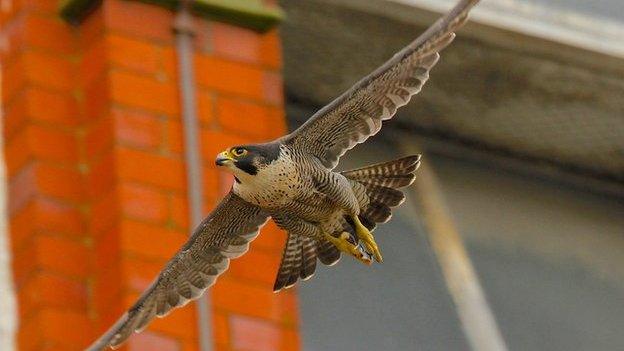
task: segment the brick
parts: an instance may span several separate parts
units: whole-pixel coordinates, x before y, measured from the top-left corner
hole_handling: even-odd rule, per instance
[[[26,16],[23,14],[12,19],[9,24],[3,27],[3,44],[0,50],[0,58],[5,62],[9,62],[26,47],[25,42],[25,30],[24,28],[26,20]]]
[[[184,230],[189,231],[189,213],[187,201],[186,194],[179,194],[175,193],[170,195],[170,208],[171,214],[170,216],[172,221],[175,226]]]
[[[117,152],[118,171],[121,179],[141,182],[172,190],[181,190],[185,189],[185,173],[183,161],[175,158],[152,154],[145,152],[118,147]]]
[[[25,44],[30,47],[35,47],[44,49],[61,54],[67,55],[71,53],[75,48],[73,37],[70,27],[59,18],[53,17],[43,17],[30,15],[26,17],[23,29]]]
[[[257,351],[273,351],[278,350],[280,342],[281,332],[280,328],[273,323],[264,320],[238,315],[232,315],[229,319],[229,324],[231,331],[232,339],[231,343],[234,350]]]
[[[161,56],[162,60],[161,65],[163,75],[166,80],[173,82],[178,82],[178,62],[176,52],[171,45],[166,45],[162,47]]]
[[[32,238],[32,243],[25,247],[21,250],[14,253],[14,268],[15,280],[18,286],[22,285],[27,277],[37,270],[41,270],[78,279],[85,279],[88,272],[88,251],[85,245],[68,239],[57,236],[38,235]]]
[[[181,349],[179,344],[174,338],[166,336],[149,331],[145,331],[141,333],[131,336],[128,342],[128,350],[131,351],[157,350],[162,351],[180,351]]]
[[[76,169],[64,168],[46,163],[37,163],[34,167],[36,185],[39,192],[46,195],[70,201],[78,202],[83,200],[82,176]]]
[[[45,272],[40,272],[35,275],[24,284],[19,290],[17,294],[17,298],[19,309],[21,319],[39,309],[47,307],[62,309],[81,310],[86,310],[87,304],[87,289],[85,284],[80,282],[57,275]]]
[[[69,60],[64,59],[54,55],[33,51],[23,51],[24,68],[24,72],[29,82],[41,86],[64,91],[68,91],[72,89],[74,83],[75,69]]]
[[[161,226],[147,224],[132,220],[126,219],[122,219],[120,223],[120,248],[123,252],[130,253],[138,257],[142,257],[158,259],[168,259],[172,257],[188,238],[187,234],[179,231],[166,229]]]
[[[21,9],[25,9],[34,10],[33,12],[37,12],[46,15],[56,15],[56,11],[58,11],[58,5],[45,0],[15,0],[13,4]]]
[[[177,120],[168,120],[165,122],[166,128],[166,140],[167,150],[173,153],[178,154],[182,154],[184,146],[184,138],[181,121]]]
[[[214,164],[214,160],[217,154],[230,147],[238,145],[243,145],[249,143],[249,139],[237,135],[218,132],[202,129],[200,132],[202,155],[205,161],[212,166]]]
[[[93,278],[92,289],[92,305],[98,316],[97,323],[97,329],[103,329],[99,332],[103,332],[110,327],[110,325],[116,321],[128,306],[123,306],[122,301],[123,291],[125,287],[123,283],[124,280],[119,267],[116,263],[106,269],[97,271]]]
[[[216,344],[227,345],[230,343],[229,337],[230,333],[229,328],[228,314],[218,311],[213,311],[212,315],[213,335],[213,339]]]
[[[118,264],[120,268],[120,272],[123,278],[121,282],[126,290],[128,289],[134,293],[141,293],[149,287],[152,282],[156,279],[165,266],[166,259],[160,258],[158,260],[148,259],[123,254],[119,259]]]
[[[265,137],[272,139],[278,138],[287,133],[288,133],[288,129],[286,123],[286,116],[283,107],[268,106],[267,108],[269,116],[269,120],[273,127],[268,133]]]
[[[46,229],[53,232],[61,233],[76,237],[84,234],[85,228],[85,224],[82,212],[77,208],[68,204],[44,198],[36,198],[35,203],[38,213],[37,218],[38,224],[41,229]]]
[[[2,68],[3,78],[1,82],[2,86],[2,99],[5,103],[11,101],[26,85],[27,81],[25,71],[24,73],[25,68],[23,55],[21,55],[10,61],[6,60]]]
[[[100,118],[108,116],[110,109],[111,95],[110,91],[111,87],[108,78],[104,76],[99,76],[91,83],[86,85],[84,89],[84,114],[86,119],[93,121],[97,120]]]
[[[263,99],[267,102],[276,105],[282,105],[284,96],[283,89],[283,83],[281,75],[273,72],[264,72],[262,79],[262,83]]]
[[[78,64],[78,73],[79,71],[78,82],[80,87],[88,87],[94,84],[102,84],[102,78],[110,67],[110,60],[109,62],[110,51],[106,44],[105,38],[97,38],[87,46],[85,48],[81,59]]]
[[[119,0],[110,0],[103,3],[104,18],[106,27],[114,32],[121,33],[141,38],[150,39],[159,41],[170,42],[173,38],[172,28],[173,20],[173,13],[160,7],[136,2],[131,2]]]
[[[282,65],[281,49],[278,31],[274,29],[262,35],[260,46],[260,59],[262,64],[274,69],[280,68]]]
[[[238,259],[231,262],[229,270],[230,277],[252,282],[257,282],[267,289],[272,289],[281,257],[281,254],[272,254],[258,250],[254,250],[252,243],[252,248],[243,256]]]
[[[29,140],[27,130],[25,127],[11,139],[5,146],[5,157],[7,176],[10,179],[18,173],[28,162],[32,160],[32,153],[29,144]]]
[[[13,251],[15,251],[23,247],[33,234],[36,227],[35,225],[37,216],[37,209],[33,200],[11,216],[9,222],[9,230],[11,247]]]
[[[110,75],[112,97],[115,102],[134,107],[143,108],[149,111],[173,115],[179,114],[178,96],[178,92],[175,84],[162,82],[147,77],[141,76],[126,72],[112,71]]]
[[[209,31],[212,39],[212,49],[216,55],[236,61],[240,61],[254,64],[260,62],[260,58],[261,36],[257,33],[251,30],[223,23],[213,22]]]
[[[150,327],[151,330],[160,332],[164,334],[171,335],[183,339],[197,340],[197,335],[196,302],[191,302],[183,307],[174,310],[164,319],[156,319]]]
[[[89,47],[95,42],[99,41],[103,36],[105,32],[104,10],[103,10],[102,6],[98,6],[90,15],[85,18],[81,24],[79,33],[78,38],[79,47],[83,50]]]
[[[111,152],[103,155],[91,164],[85,178],[85,194],[91,198],[99,198],[110,191],[115,182],[116,171],[115,154]]]
[[[225,171],[219,171],[212,167],[203,167],[203,178],[204,196],[211,202],[215,202],[216,200],[221,198],[220,189],[222,175],[223,175]]]
[[[96,237],[101,234],[107,231],[114,226],[119,216],[120,210],[120,205],[118,199],[118,195],[116,190],[112,191],[110,189],[107,193],[92,204],[89,220],[89,232]]]
[[[3,130],[4,140],[10,140],[23,129],[26,123],[29,119],[27,109],[27,101],[25,93],[21,93],[14,98],[9,105],[5,106],[3,124]]]
[[[296,301],[292,293],[286,292],[278,294],[274,294],[271,289],[238,281],[230,278],[227,273],[211,288],[212,299],[213,303],[221,309],[231,312],[269,320],[280,323],[295,324],[297,319],[296,306]]]
[[[198,89],[197,97],[198,113],[198,118],[201,124],[205,126],[209,126],[213,125],[214,119],[214,93],[210,91],[206,91],[202,89]]]
[[[95,274],[98,275],[107,270],[111,270],[112,266],[121,266],[122,256],[120,251],[119,253],[119,229],[116,223],[113,226],[108,228],[106,232],[96,237],[93,243],[92,249],[94,254],[93,267]]]
[[[47,308],[40,311],[32,317],[21,326],[18,335],[18,342],[22,350],[25,344],[32,344],[27,340],[35,335],[38,335],[47,342],[57,343],[63,346],[65,350],[74,349],[78,349],[78,347],[86,347],[92,338],[92,334],[90,323],[88,317],[83,313],[79,312]]]
[[[38,236],[34,241],[33,249],[36,254],[38,265],[44,269],[74,277],[81,278],[86,278],[88,271],[88,249],[84,244],[58,237]]]
[[[254,98],[260,100],[264,98],[264,90],[263,73],[260,69],[244,64],[229,61],[205,55],[195,55],[196,61],[197,82],[202,86],[218,90],[223,92],[235,94],[245,97]]]
[[[119,186],[121,207],[123,215],[131,218],[149,221],[164,224],[167,220],[169,215],[167,196],[161,192],[157,191],[152,188],[135,184],[127,183],[123,183]]]
[[[275,127],[281,125],[279,120],[272,121],[272,117],[267,108],[256,103],[238,99],[223,97],[217,98],[217,115],[219,123],[224,130],[231,133],[239,135],[248,136],[256,140],[266,140],[272,134]]]
[[[52,232],[59,233],[76,238],[84,235],[86,228],[83,213],[76,207],[69,204],[46,198],[35,198],[34,204],[37,216],[32,218],[36,220],[36,229],[41,231],[46,230]]]
[[[44,338],[43,333],[40,332],[40,325],[39,321],[36,317],[38,316],[36,315],[30,318],[26,321],[22,320],[19,323],[16,337],[17,349],[29,351],[34,350],[39,350],[44,342],[43,339]]]
[[[140,111],[117,108],[113,108],[112,113],[115,125],[115,139],[123,144],[140,148],[149,149],[156,149],[162,144],[164,135],[162,121],[155,115]]]
[[[141,73],[155,74],[159,68],[160,57],[159,56],[159,49],[156,45],[149,43],[144,40],[139,40],[119,35],[111,34],[106,37],[111,64]]]
[[[259,236],[252,242],[251,247],[254,248],[259,248],[267,252],[280,253],[283,249],[286,239],[286,233],[282,230],[278,228],[272,220],[268,220],[270,221],[262,228]]]
[[[66,132],[51,128],[34,125],[29,125],[26,130],[28,137],[28,143],[34,157],[44,160],[49,160],[58,162],[75,163],[78,159],[78,149],[76,136]]]
[[[110,118],[103,117],[99,119],[90,125],[86,131],[84,139],[84,148],[87,159],[94,159],[111,149],[115,141],[113,127],[114,129],[114,121]]]
[[[37,163],[23,169],[19,174],[12,179],[9,188],[10,193],[9,200],[9,213],[13,213],[27,202],[30,198],[36,194],[40,194],[71,201],[78,201],[82,199],[81,185],[80,183],[81,179],[80,174],[76,171],[55,166],[43,163]]]
[[[299,351],[301,348],[301,339],[299,334],[296,328],[284,328],[282,331],[282,336],[279,350],[284,351]]]
[[[24,168],[16,176],[12,178],[9,184],[8,209],[9,216],[11,215],[23,207],[37,193],[36,186],[34,166],[31,165]]]
[[[38,121],[52,125],[62,125],[70,127],[76,127],[80,120],[75,100],[71,97],[64,94],[60,94],[56,92],[52,92],[35,87],[29,87],[25,93],[25,97],[27,104],[27,112],[29,117],[34,121]]]

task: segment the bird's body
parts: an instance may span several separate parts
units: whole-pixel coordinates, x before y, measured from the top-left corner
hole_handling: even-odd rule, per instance
[[[258,168],[256,174],[252,176],[244,172],[237,172],[232,191],[246,201],[267,211],[280,227],[285,230],[316,239],[320,239],[324,233],[334,233],[343,227],[340,219],[347,214],[359,214],[361,207],[367,203],[368,198],[361,198],[362,203],[358,202],[353,187],[357,184],[352,184],[341,174],[328,169],[319,162],[298,153],[277,140],[279,154],[275,160]]]
[[[288,234],[287,240],[273,289],[278,291],[313,276],[317,261],[332,266],[345,253],[365,263],[382,262],[382,257],[371,231],[391,218],[391,209],[403,203],[404,195],[399,189],[412,183],[420,161],[419,154],[339,173],[334,170],[341,156],[355,145],[363,142],[380,130],[383,121],[389,119],[419,91],[428,79],[430,70],[438,62],[439,54],[455,37],[454,31],[465,22],[469,11],[479,0],[461,0],[450,12],[388,61],[311,117],[306,123],[290,134],[269,143],[237,146],[226,149],[217,157],[216,164],[234,175],[235,181],[231,190],[220,203],[196,229],[189,240],[168,263],[158,277],[133,306],[99,339],[87,350],[92,351],[119,346],[134,332],[142,331],[155,316],[163,317],[173,309],[199,297],[227,268],[230,260],[244,254],[262,226],[270,218]]]

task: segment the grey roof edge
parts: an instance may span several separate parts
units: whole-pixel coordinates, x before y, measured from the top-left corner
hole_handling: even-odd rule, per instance
[[[621,39],[624,35],[624,24],[607,19],[589,16],[571,11],[561,11],[554,14],[550,8],[523,3],[518,0],[492,0],[478,4],[471,14],[470,22],[462,30],[462,36],[473,37],[501,47],[522,51],[529,51],[537,55],[544,55],[551,58],[558,58],[600,71],[624,73],[624,43]],[[370,13],[377,14],[403,22],[426,27],[452,6],[457,0],[318,0],[328,3]]]

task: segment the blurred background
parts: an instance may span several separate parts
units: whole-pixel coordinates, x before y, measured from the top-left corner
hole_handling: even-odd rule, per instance
[[[470,22],[444,52],[425,89],[373,138],[350,153],[343,165],[349,168],[406,154],[404,145],[415,143],[425,151],[425,159],[437,175],[450,217],[463,239],[503,338],[510,350],[623,350],[624,346],[624,208],[622,200],[624,175],[624,44],[619,38],[624,34],[624,5],[621,1],[485,0],[474,10]],[[469,345],[428,238],[426,224],[413,196],[377,234],[388,261],[370,268],[345,259],[337,269],[321,273],[299,289],[304,350],[469,350]],[[455,1],[292,1],[281,2],[289,18],[281,27],[285,59],[286,107],[293,127],[401,48],[437,18],[437,10],[449,8]]]
[[[383,265],[364,266],[346,256],[335,267],[318,266],[314,278],[278,295],[271,292],[285,235],[270,225],[243,258],[236,260],[207,297],[209,329],[196,327],[202,310],[191,304],[130,339],[128,350],[199,350],[197,339],[207,333],[215,350],[624,350],[624,40],[624,4],[619,0],[483,0],[442,56],[423,91],[375,136],[348,153],[339,166],[343,170],[416,152],[424,153],[423,174],[407,192],[408,200],[375,233],[385,258]],[[4,177],[0,189],[5,199],[0,224],[0,350],[80,350],[102,331],[138,296],[186,237],[189,230],[187,195],[197,190],[186,181],[189,157],[185,150],[181,104],[178,36],[172,32],[175,16],[171,1],[86,1],[0,0]],[[193,10],[195,90],[202,179],[202,213],[207,213],[232,182],[213,167],[214,155],[229,145],[272,139],[294,128],[421,33],[456,2],[451,0],[330,0],[232,1],[195,0]]]

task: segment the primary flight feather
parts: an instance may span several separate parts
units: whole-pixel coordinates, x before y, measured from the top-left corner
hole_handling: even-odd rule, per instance
[[[92,351],[118,347],[133,333],[143,330],[154,317],[163,317],[173,309],[199,297],[228,268],[229,260],[244,254],[264,223],[270,218],[289,234],[274,286],[274,292],[292,286],[300,279],[308,279],[314,274],[317,260],[326,265],[335,264],[344,252],[363,262],[382,261],[381,253],[371,233],[378,223],[389,221],[392,208],[402,203],[404,196],[399,189],[412,183],[420,161],[417,155],[345,172],[333,172],[341,156],[355,145],[363,142],[380,130],[383,121],[392,118],[398,108],[408,103],[411,97],[419,92],[429,77],[429,72],[439,59],[439,52],[453,40],[455,31],[465,23],[469,10],[480,0],[462,0],[447,14],[436,22],[414,41],[397,53],[388,61],[319,111],[294,132],[269,143],[231,147],[217,156],[216,164],[234,174],[235,181],[231,190],[211,213],[195,230],[189,240],[168,263],[153,283],[118,321],[87,350]]]

